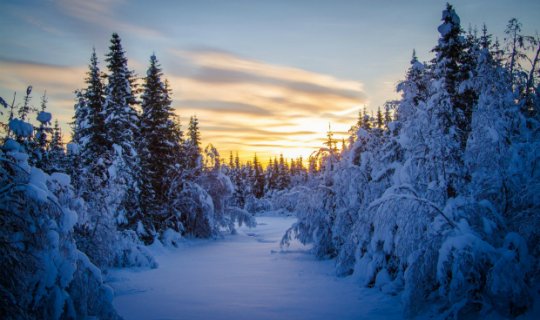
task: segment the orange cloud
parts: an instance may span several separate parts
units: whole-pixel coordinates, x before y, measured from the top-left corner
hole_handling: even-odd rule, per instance
[[[319,148],[331,122],[333,130],[346,132],[355,120],[358,110],[366,101],[362,83],[290,67],[279,66],[242,58],[227,52],[206,49],[187,51],[175,50],[174,54],[185,62],[188,67],[183,74],[178,74],[173,70],[166,70],[175,93],[174,101],[179,113],[186,116],[197,114],[201,121],[203,132],[203,141],[213,142],[225,155],[234,150],[238,151],[243,159],[252,159],[254,151],[263,159],[283,152],[285,156],[296,157],[302,155],[305,159],[314,149]]]
[[[331,122],[332,130],[343,134],[336,134],[336,138],[344,137],[351,124],[355,122],[357,111],[366,101],[362,83],[290,67],[279,66],[242,58],[229,53],[207,50],[203,51],[174,51],[175,55],[185,63],[185,70],[172,70],[164,66],[164,71],[173,91],[173,104],[185,127],[190,116],[196,114],[200,119],[203,143],[211,143],[218,147],[225,158],[232,151],[238,151],[243,160],[251,160],[255,151],[263,162],[282,153],[287,157],[307,157],[320,146]],[[86,66],[68,67],[20,61],[0,61],[2,72],[0,87],[12,92],[0,92],[6,99],[14,91],[22,92],[30,84],[34,85],[33,104],[39,106],[39,97],[46,88],[49,98],[49,109],[55,117],[63,122],[63,128],[67,139],[73,111],[75,89],[84,87],[84,80],[87,70]],[[130,66],[135,66],[139,74],[143,74],[144,66],[136,61],[130,61]]]

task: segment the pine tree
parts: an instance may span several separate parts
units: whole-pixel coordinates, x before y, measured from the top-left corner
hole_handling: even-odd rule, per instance
[[[49,141],[49,136],[52,134],[53,130],[50,126],[51,122],[51,114],[48,112],[46,112],[48,99],[45,92],[42,97],[41,102],[40,111],[38,114],[37,119],[39,123],[39,126],[36,130],[34,137],[35,150],[32,156],[35,158],[33,162],[37,167],[42,169],[48,172],[49,162],[49,156],[47,152],[48,145]]]
[[[253,162],[253,166],[252,187],[253,195],[257,198],[262,198],[264,195],[264,190],[265,182],[263,170],[261,165],[259,161],[258,160],[256,153],[254,156]]]
[[[384,125],[384,121],[382,112],[380,107],[378,107],[376,117],[376,125],[378,129],[383,129]]]
[[[94,49],[91,56],[89,70],[85,81],[87,85],[85,91],[79,99],[80,103],[76,109],[76,114],[74,140],[81,147],[81,157],[83,166],[88,166],[93,163],[107,152],[112,150],[112,140],[107,138],[107,129],[105,125],[104,111],[105,103],[105,90],[101,79],[102,75],[98,65],[98,60]]]
[[[431,123],[435,124],[429,138],[428,145],[430,146],[433,158],[433,164],[438,167],[436,170],[437,180],[445,184],[447,197],[455,197],[465,178],[465,173],[459,168],[463,168],[463,151],[471,129],[472,111],[476,99],[474,91],[467,82],[473,66],[468,62],[470,58],[465,50],[466,46],[460,25],[460,20],[451,5],[447,4],[447,8],[443,13],[443,23],[438,29],[441,35],[439,43],[434,49],[437,54],[434,63],[434,76],[438,81],[433,83],[432,91],[438,93],[429,100],[430,109],[428,111],[431,118]]]
[[[362,109],[360,109],[358,113],[357,121],[356,122],[349,130],[349,140],[350,144],[354,143],[354,142],[356,139],[357,133],[359,129],[363,127],[363,116]]]
[[[20,120],[25,121],[27,120],[27,118],[32,111],[35,111],[34,107],[30,104],[31,98],[32,86],[28,86],[26,91],[26,95],[25,95],[23,104],[24,105],[19,108],[18,113]]]
[[[355,126],[357,131],[358,129],[363,127],[364,115],[363,111],[365,110],[365,106],[363,109],[359,110],[358,115],[357,121]],[[355,133],[356,135],[356,132]]]
[[[25,122],[27,121],[27,118],[31,112],[36,111],[36,109],[30,104],[31,98],[32,86],[28,86],[26,92],[24,99],[23,105],[19,108],[18,113],[20,121]],[[33,152],[33,145],[32,147],[33,142],[31,138],[33,130],[28,135],[24,135],[15,133],[16,141],[23,146],[31,156]],[[10,121],[11,123],[11,118]],[[10,128],[11,130],[11,125]]]
[[[97,194],[102,192],[108,179],[107,168],[111,165],[113,150],[111,141],[107,137],[107,130],[105,126],[104,106],[105,102],[105,97],[104,86],[102,80],[103,76],[98,65],[98,61],[95,49],[93,49],[88,67],[87,75],[85,80],[86,86],[84,90],[76,92],[76,98],[75,113],[73,125],[73,141],[78,147],[77,154],[72,156],[74,162],[72,171],[73,175],[74,184],[78,191],[80,196],[87,201],[92,202]],[[102,202],[105,200],[101,199],[96,202]]]
[[[447,4],[446,10],[443,13],[443,24],[438,29],[441,35],[439,43],[433,50],[436,54],[434,75],[437,79],[441,79],[443,88],[449,95],[451,112],[441,116],[446,123],[444,125],[447,130],[453,125],[456,125],[458,139],[462,150],[465,148],[466,141],[471,129],[472,110],[477,98],[477,94],[471,89],[470,85],[467,81],[475,69],[474,63],[475,59],[467,50],[471,44],[466,41],[462,35],[463,32],[460,25],[460,19],[450,4]]]
[[[426,75],[426,66],[418,61],[415,50],[413,51],[409,69],[407,72],[405,80],[399,83],[397,87],[397,91],[402,93],[402,99],[396,111],[396,119],[402,122],[407,122],[421,102],[426,102],[428,91],[428,81]]]
[[[111,40],[110,50],[106,58],[109,74],[107,75],[108,83],[105,89],[106,97],[103,109],[105,116],[105,123],[107,130],[107,137],[111,142],[120,146],[126,158],[129,159],[135,156],[136,151],[133,144],[134,139],[138,132],[137,124],[138,122],[138,116],[133,106],[136,102],[132,86],[133,78],[133,74],[128,68],[124,50],[121,44],[121,40],[117,33],[113,33]]]
[[[278,178],[277,185],[279,190],[283,190],[289,188],[291,180],[290,177],[290,172],[289,167],[283,156],[283,154],[280,154],[278,168]]]
[[[367,112],[367,108],[364,108],[363,112],[362,127],[360,127],[369,132],[372,128],[372,119]]]
[[[242,176],[242,168],[240,164],[240,160],[237,151],[234,158],[234,166],[232,171],[232,175],[231,179],[234,186],[234,190],[232,198],[233,205],[238,207],[243,208],[245,204],[245,185],[244,180]]]
[[[233,153],[234,152],[230,151],[229,158],[229,168],[232,169],[234,168],[234,162]]]
[[[113,146],[112,163],[116,168],[115,184],[126,187],[125,196],[121,200],[118,215],[134,215],[139,208],[138,201],[140,168],[135,141],[138,139],[139,131],[137,126],[139,122],[137,113],[134,107],[136,103],[133,87],[134,75],[127,67],[127,60],[118,34],[113,33],[106,60],[109,72],[107,76],[108,81],[105,91],[105,102],[103,106],[103,112],[105,119],[106,137]]]
[[[337,149],[336,142],[333,137],[333,131],[331,130],[330,123],[328,128],[327,135],[327,139],[325,143],[324,143],[330,153],[337,153]],[[280,164],[281,162],[282,154],[280,157]]]
[[[270,157],[268,165],[266,168],[265,175],[266,186],[265,184],[265,193],[269,193],[274,190],[276,189],[276,179],[277,177],[273,161]]]
[[[186,142],[186,148],[187,168],[191,171],[193,176],[198,176],[201,171],[201,146],[200,148],[201,140],[200,133],[198,124],[198,120],[196,116],[192,116],[189,123],[188,130],[188,138]]]
[[[389,123],[393,121],[393,119],[391,111],[393,109],[393,105],[395,105],[395,100],[394,102],[386,101],[384,105],[384,125],[387,129],[389,124]]]
[[[85,200],[92,214],[88,221],[89,225],[82,225],[77,229],[80,235],[81,228],[87,228],[94,233],[100,227],[94,224],[100,221],[112,221],[115,208],[116,198],[112,203],[108,199],[109,194],[117,190],[113,185],[108,168],[112,165],[113,153],[112,143],[107,137],[107,130],[105,124],[104,106],[105,102],[105,91],[96,53],[94,48],[91,55],[85,80],[86,89],[76,91],[75,114],[73,124],[73,142],[77,148],[74,153],[69,155],[71,159],[71,171],[74,185],[79,196]],[[123,196],[120,193],[117,197]]]
[[[64,145],[63,143],[61,130],[59,126],[58,120],[55,120],[52,137],[48,150],[50,165],[49,172],[66,172],[66,157]]]
[[[136,226],[141,222],[145,229],[142,236],[147,235],[144,239],[147,243],[151,242],[153,233],[164,231],[170,227],[180,232],[180,225],[171,220],[172,213],[167,206],[170,202],[169,196],[170,180],[177,172],[179,143],[173,122],[174,115],[168,89],[162,80],[163,74],[156,56],[152,55],[150,59],[150,65],[147,71],[147,75],[144,81],[141,108],[139,154],[141,161],[142,178],[140,200],[142,214],[128,217],[129,225]],[[168,225],[163,225],[166,220]]]

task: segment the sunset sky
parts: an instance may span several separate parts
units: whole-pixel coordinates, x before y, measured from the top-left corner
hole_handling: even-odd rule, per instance
[[[50,111],[61,123],[68,141],[69,135],[68,123],[73,115],[74,90],[82,87],[91,51],[95,47],[105,72],[104,56],[108,49],[111,32],[117,32],[121,36],[130,67],[140,76],[144,76],[150,54],[156,54],[173,89],[174,106],[186,126],[190,116],[196,114],[200,120],[203,143],[213,143],[225,158],[231,150],[238,151],[245,160],[255,153],[264,160],[281,152],[287,157],[307,156],[320,145],[330,124],[338,137],[342,137],[354,122],[359,109],[365,105],[371,112],[387,100],[399,97],[394,91],[396,83],[402,79],[414,47],[421,61],[433,58],[430,51],[437,42],[437,29],[446,1],[318,1],[314,0],[268,1],[133,1],[45,0],[39,1],[3,0],[0,4],[0,95],[10,103],[15,90],[20,98],[28,85],[34,85],[33,104],[38,107],[41,94],[47,90]],[[522,22],[525,35],[540,32],[540,1],[483,1],[452,1],[465,29],[486,23],[488,30],[503,41],[506,22],[514,16]]]

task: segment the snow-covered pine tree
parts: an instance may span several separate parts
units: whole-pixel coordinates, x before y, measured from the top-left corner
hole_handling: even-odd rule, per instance
[[[26,95],[24,96],[23,105],[18,109],[18,113],[19,119],[15,119],[16,121],[12,122],[10,118],[9,127],[13,132],[12,126],[15,126],[19,128],[26,127],[22,124],[27,122],[29,116],[31,112],[38,111],[30,103],[31,99],[31,95],[33,87],[29,85],[26,90]],[[23,146],[29,154],[33,154],[35,148],[35,144],[32,139],[34,128],[31,126],[26,134],[14,132],[14,136],[17,140],[17,142]],[[22,121],[20,126],[15,125],[18,121]]]
[[[400,82],[397,87],[397,91],[402,93],[402,98],[396,111],[397,119],[401,122],[406,122],[414,113],[420,102],[426,102],[428,91],[428,81],[426,73],[426,68],[424,64],[418,61],[415,50],[413,50],[412,58],[410,64],[409,70],[408,70],[404,81]]]
[[[82,165],[86,167],[108,152],[112,150],[112,140],[108,138],[107,133],[108,128],[106,128],[105,119],[106,112],[104,112],[105,98],[105,89],[102,80],[103,75],[99,68],[97,56],[94,48],[90,59],[89,70],[85,81],[87,86],[82,97],[79,97],[80,104],[76,109],[75,120],[74,141],[79,144],[81,150],[80,154]]]
[[[190,171],[190,176],[195,177],[201,174],[202,166],[201,145],[201,137],[199,128],[199,124],[197,116],[193,115],[190,119],[188,127],[188,131],[187,138],[185,142],[186,164],[186,169]]]
[[[77,145],[79,150],[75,160],[74,179],[76,187],[80,194],[86,201],[90,201],[96,192],[101,192],[108,178],[107,173],[107,169],[110,165],[112,150],[112,143],[107,137],[107,130],[105,126],[105,119],[103,109],[105,102],[105,95],[101,72],[98,65],[98,61],[95,49],[93,49],[88,68],[87,76],[85,80],[86,86],[85,90],[76,92],[76,99],[73,135],[72,141]],[[79,186],[79,181],[83,184]],[[95,199],[99,202],[103,201]]]
[[[171,179],[178,175],[180,171],[180,142],[174,121],[174,115],[168,88],[162,79],[163,74],[156,56],[152,55],[150,59],[150,65],[144,79],[141,106],[139,153],[143,175],[141,175],[141,187],[140,202],[142,210],[141,215],[128,217],[129,224],[134,226],[143,225],[137,229],[141,238],[148,243],[152,241],[155,233],[161,233],[170,228],[177,232],[181,231],[181,225],[176,214],[170,208],[171,201],[170,196]]]
[[[86,89],[76,92],[76,100],[73,133],[73,142],[68,145],[73,174],[77,195],[85,201],[86,210],[79,217],[75,230],[77,244],[99,267],[104,268],[112,266],[155,266],[153,259],[140,244],[138,237],[133,230],[118,230],[120,225],[127,225],[123,213],[125,212],[121,205],[126,193],[125,179],[121,170],[125,169],[121,155],[123,154],[120,147],[113,148],[113,142],[108,139],[104,108],[105,102],[105,92],[95,50],[91,56],[86,79]]]
[[[439,26],[438,30],[440,34],[439,43],[433,50],[436,54],[434,62],[434,77],[443,81],[440,85],[445,89],[449,96],[454,115],[450,121],[455,125],[457,130],[456,134],[459,139],[460,147],[464,150],[470,128],[472,113],[472,109],[477,100],[477,95],[472,88],[468,80],[475,70],[475,65],[476,57],[474,57],[473,42],[465,40],[460,24],[460,18],[449,3],[445,9],[442,18],[443,24]]]
[[[55,120],[51,140],[47,151],[49,160],[49,165],[48,172],[61,172],[66,173],[67,161],[61,130],[59,125],[58,120]]]
[[[433,64],[426,67],[413,59],[407,78],[398,88],[403,94],[397,110],[397,118],[382,135],[367,127],[358,131],[358,141],[346,152],[331,174],[326,173],[325,184],[309,190],[297,206],[298,221],[284,236],[283,245],[294,235],[302,242],[313,243],[313,251],[320,257],[336,256],[336,272],[342,275],[352,274],[363,284],[393,294],[401,291],[406,313],[413,316],[429,303],[436,303],[443,317],[460,317],[465,316],[494,317],[496,312],[504,317],[514,317],[524,312],[531,304],[530,286],[532,275],[538,273],[538,262],[534,268],[527,246],[538,256],[538,226],[537,222],[538,201],[532,200],[539,190],[538,154],[531,151],[538,148],[537,123],[518,112],[511,93],[510,77],[477,39],[472,38],[463,47],[464,56],[449,48],[464,39],[446,37],[451,33],[458,35],[459,19],[449,5],[443,13],[443,24],[439,29],[441,36],[438,48],[449,46],[444,50],[440,50]],[[465,108],[470,108],[470,131],[462,130],[467,114]],[[456,74],[452,74],[452,57],[456,58],[455,64],[462,67]],[[453,194],[448,189],[449,183],[455,187]],[[467,137],[465,149],[461,140]],[[452,82],[453,91],[447,89]]]
[[[0,150],[0,183],[2,187],[0,194],[0,246],[0,317],[7,319],[47,319],[82,318],[96,317],[106,319],[119,319],[112,305],[113,291],[108,286],[104,285],[100,271],[76,245],[74,240],[73,229],[79,215],[84,214],[81,200],[73,194],[69,176],[61,173],[47,174],[41,170],[28,164],[28,155],[23,147],[12,139],[6,139]],[[10,128],[15,135],[23,134],[27,138],[30,124],[17,119],[11,119]]]
[[[126,56],[118,34],[113,33],[106,60],[108,71],[107,78],[108,82],[105,88],[105,100],[103,107],[104,120],[107,140],[112,144],[113,151],[111,160],[115,173],[111,178],[120,186],[125,187],[124,197],[120,201],[120,206],[117,213],[118,217],[134,215],[140,207],[138,203],[140,166],[136,145],[139,133],[138,123],[139,123],[138,115],[134,107],[137,102],[134,93],[133,85],[134,79],[133,72],[128,69]]]
[[[54,130],[50,127],[52,116],[49,112],[46,112],[47,104],[48,100],[45,92],[41,99],[41,103],[40,110],[38,114],[37,118],[39,125],[34,136],[35,149],[32,155],[33,159],[34,158],[32,162],[39,168],[44,170],[48,172],[49,162],[49,156],[47,152],[48,146],[49,141],[53,131]]]
[[[273,161],[270,157],[270,159],[265,171],[265,194],[269,194],[276,189],[276,173],[274,169]]]
[[[19,117],[21,121],[26,121],[31,112],[36,111],[36,110],[30,103],[32,97],[31,96],[31,95],[33,88],[31,85],[27,87],[26,92],[26,96],[25,94],[23,105],[19,108],[18,113]]]
[[[379,129],[383,129],[384,127],[384,121],[383,114],[380,107],[378,107],[376,115],[376,127]]]
[[[463,153],[470,130],[472,109],[476,99],[476,95],[467,82],[474,67],[467,62],[471,59],[466,51],[466,43],[460,25],[460,19],[451,5],[447,4],[442,17],[443,24],[439,26],[438,30],[440,34],[439,43],[433,50],[436,54],[433,69],[433,80],[430,90],[432,94],[426,105],[426,110],[428,121],[431,125],[426,131],[426,144],[431,148],[429,161],[433,167],[430,173],[431,177],[427,183],[434,183],[440,188],[445,188],[445,194],[442,199],[455,197],[462,188],[466,174],[463,169]]]
[[[105,101],[104,87],[96,53],[94,49],[91,55],[86,80],[85,78],[86,87],[82,92],[77,90],[73,131],[73,142],[78,147],[78,151],[74,158],[74,167],[72,171],[77,192],[86,202],[90,211],[91,215],[80,220],[79,231],[84,235],[90,234],[90,229],[95,234],[100,227],[95,225],[94,222],[106,220],[110,221],[116,207],[111,206],[107,201],[108,185],[109,174],[108,169],[111,164],[112,144],[107,138],[107,134],[103,109]]]
[[[244,178],[243,177],[243,168],[240,163],[238,152],[237,151],[234,160],[234,168],[231,172],[231,180],[233,184],[234,189],[233,194],[231,199],[232,205],[243,209],[246,201],[246,190],[247,190]]]
[[[251,179],[252,179],[252,188],[253,195],[257,198],[261,198],[264,196],[264,192],[265,180],[264,173],[261,165],[256,154],[255,153],[253,160],[253,175]]]

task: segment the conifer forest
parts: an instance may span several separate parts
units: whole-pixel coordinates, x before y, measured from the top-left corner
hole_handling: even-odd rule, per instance
[[[5,319],[512,319],[540,319],[540,36],[526,33],[519,17],[499,22],[505,33],[496,37],[481,20],[462,22],[459,6],[447,4],[428,14],[439,27],[428,31],[435,40],[428,52],[415,51],[414,37],[407,38],[409,60],[399,82],[391,84],[396,95],[379,106],[361,105],[348,115],[348,132],[325,131],[319,136],[320,145],[301,157],[277,151],[269,156],[253,151],[245,155],[234,150],[218,151],[221,145],[205,137],[205,117],[185,112],[174,104],[189,88],[178,91],[168,78],[170,59],[160,60],[160,51],[149,49],[143,75],[133,72],[128,48],[138,47],[134,37],[125,40],[113,30],[94,49],[86,51],[86,68],[73,75],[84,83],[71,94],[71,109],[55,115],[50,96],[28,82],[0,98],[0,318]],[[254,80],[275,85],[275,79]],[[297,90],[316,90],[306,85]]]

